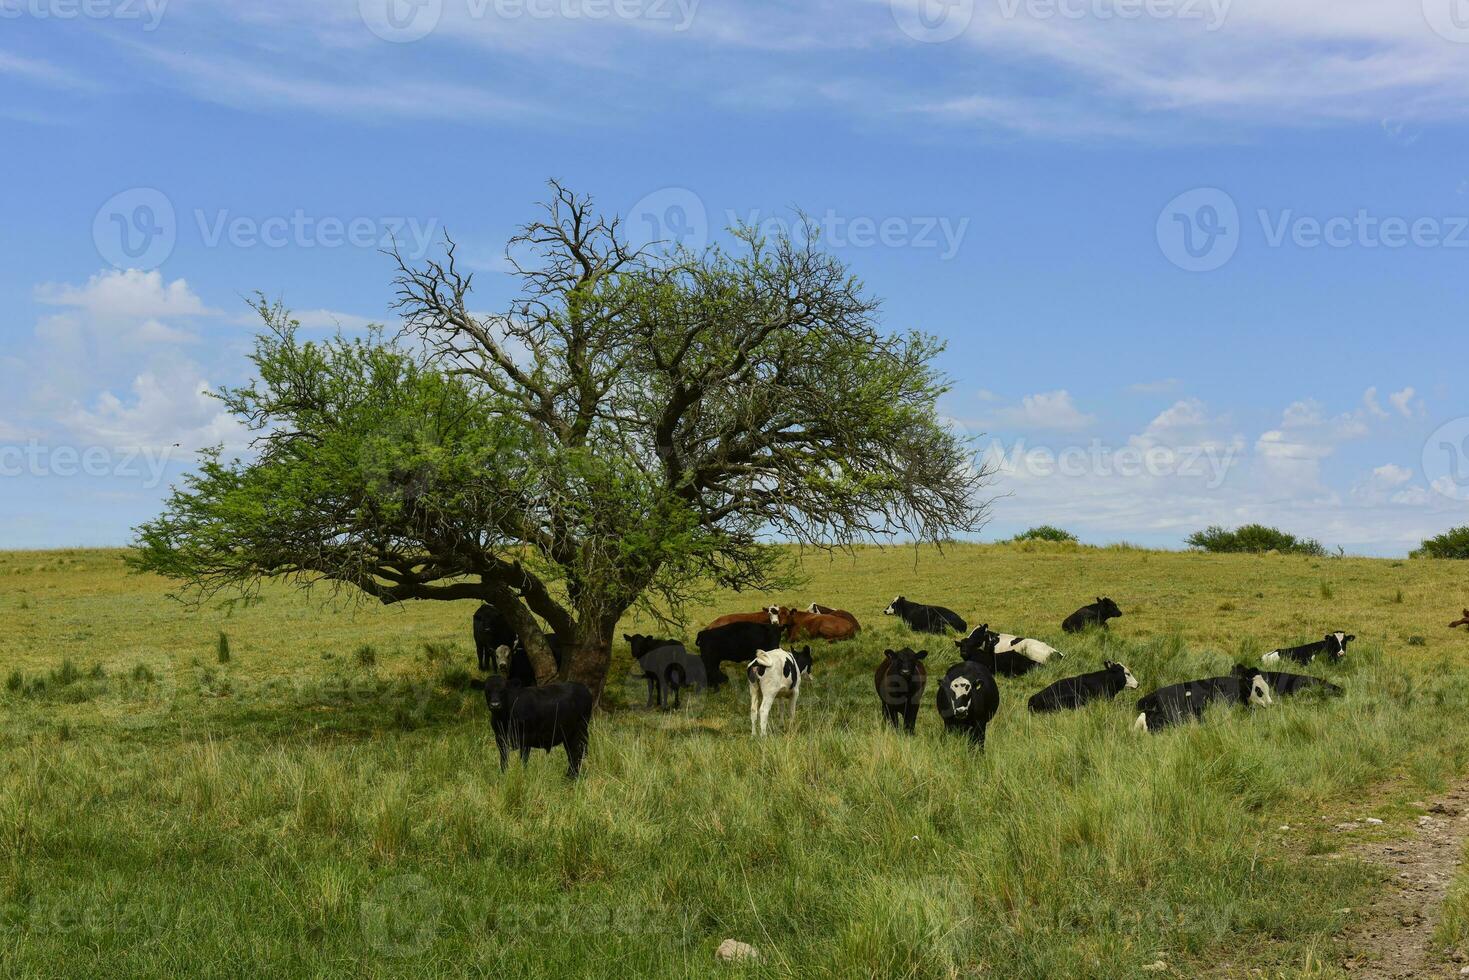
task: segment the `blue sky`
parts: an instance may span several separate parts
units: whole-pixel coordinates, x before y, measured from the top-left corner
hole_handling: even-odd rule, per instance
[[[698,245],[738,218],[779,225],[801,207],[884,303],[885,324],[944,336],[954,389],[943,410],[1001,465],[990,537],[1051,521],[1097,543],[1123,539],[1171,547],[1202,525],[1263,520],[1359,553],[1401,555],[1426,535],[1469,521],[1469,397],[1464,393],[1469,250],[1469,2],[1460,0],[860,0],[841,4],[708,0],[267,0],[0,0],[0,228],[0,489],[0,547],[124,544],[204,445],[241,439],[203,390],[244,379],[252,325],[243,299],[257,289],[286,300],[320,334],[389,317],[391,267],[375,249],[391,233],[412,253],[449,230],[478,268],[482,308],[495,309],[513,293],[502,246],[555,176],[643,230]]]

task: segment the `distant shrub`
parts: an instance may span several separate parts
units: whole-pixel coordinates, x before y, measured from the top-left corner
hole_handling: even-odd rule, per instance
[[[1425,637],[1416,634],[1408,636],[1405,643],[1410,646],[1426,646],[1427,642]]]
[[[140,663],[134,666],[131,676],[134,681],[145,684],[150,684],[156,682],[156,676],[152,670],[145,664]]]
[[[1074,534],[1063,529],[1048,525],[1033,527],[1017,535],[1011,540],[1016,542],[1029,541],[1043,541],[1063,543],[1074,543],[1078,540]]]
[[[354,658],[357,664],[362,667],[367,668],[374,666],[377,661],[377,655],[374,647],[369,644],[365,644],[357,648],[354,654]]]
[[[1250,524],[1231,530],[1216,525],[1190,535],[1186,542],[1191,547],[1214,553],[1258,553],[1273,552],[1321,557],[1326,555],[1326,550],[1320,542],[1314,539],[1297,537],[1287,532],[1258,524]]]
[[[1413,558],[1469,559],[1469,524],[1445,532],[1435,537],[1423,540],[1420,548],[1411,553]]]
[[[58,667],[50,671],[50,681],[58,686],[67,686],[81,679],[82,673],[69,658],[65,658]]]

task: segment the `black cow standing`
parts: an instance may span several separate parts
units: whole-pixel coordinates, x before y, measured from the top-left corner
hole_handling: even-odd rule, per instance
[[[999,704],[999,691],[993,675],[982,665],[966,660],[952,666],[942,679],[937,691],[937,709],[947,734],[967,733],[973,746],[984,749],[987,725],[997,711]]]
[[[523,765],[527,762],[532,749],[550,750],[558,745],[564,745],[568,760],[568,778],[574,779],[578,776],[588,743],[593,700],[588,687],[576,682],[564,682],[529,688],[497,674],[488,678],[471,682],[474,687],[483,690],[499,754],[501,772],[506,770],[510,748],[518,750]]]
[[[1092,626],[1105,627],[1108,619],[1122,617],[1122,612],[1112,599],[1105,597],[1098,597],[1094,603],[1081,607],[1063,620],[1062,629],[1069,633],[1078,633]]]
[[[1327,696],[1338,696],[1344,694],[1344,688],[1314,676],[1273,671],[1261,671],[1269,686],[1273,696],[1284,697],[1307,691]]]
[[[1273,703],[1269,685],[1260,669],[1238,664],[1230,675],[1184,682],[1160,688],[1140,699],[1137,704],[1139,712],[1132,730],[1155,732],[1179,723],[1200,718],[1211,703],[1247,703],[1253,706],[1267,706]]]
[[[900,727],[908,734],[913,734],[922,694],[926,685],[926,668],[923,661],[927,656],[927,651],[915,651],[906,647],[899,651],[885,650],[884,659],[875,670],[875,684],[885,718],[895,729]]]
[[[996,652],[999,639],[999,634],[982,625],[963,638],[954,642],[965,660],[979,663],[996,676],[1017,677],[1037,668],[1040,664],[1016,651]]]
[[[533,686],[536,682],[535,672],[528,655],[509,619],[487,602],[477,609],[473,618],[473,632],[480,671],[501,673],[525,686]],[[545,634],[545,639],[552,652],[558,671],[564,663],[563,645],[558,634]]]
[[[782,628],[768,623],[734,622],[717,628],[704,630],[697,634],[696,643],[709,687],[718,688],[729,680],[720,667],[723,662],[730,661],[748,664],[759,651],[779,649],[781,645]]]
[[[646,707],[653,708],[655,701],[660,708],[664,705],[667,692],[672,691],[674,709],[680,707],[682,689],[687,688],[697,691],[705,688],[706,676],[702,660],[689,653],[682,642],[639,634],[631,635],[624,634],[639,669],[648,686],[648,699]]]
[[[1298,646],[1278,649],[1267,653],[1261,657],[1262,663],[1273,664],[1285,659],[1304,665],[1308,664],[1319,655],[1326,655],[1334,662],[1339,661],[1345,656],[1348,644],[1357,638],[1353,635],[1338,631],[1326,635],[1323,640]]]
[[[952,631],[965,632],[968,628],[965,620],[952,610],[945,607],[911,602],[898,595],[884,611],[884,615],[895,615],[901,618],[913,631],[942,634]]]
[[[1059,680],[1032,696],[1028,703],[1030,711],[1038,713],[1079,708],[1093,700],[1114,698],[1122,689],[1136,689],[1138,682],[1125,665],[1105,660],[1103,669]]]

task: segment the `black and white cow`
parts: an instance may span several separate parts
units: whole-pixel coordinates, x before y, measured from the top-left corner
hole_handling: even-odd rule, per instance
[[[760,735],[767,735],[769,714],[776,697],[787,694],[790,699],[789,722],[794,724],[802,677],[809,677],[813,662],[810,645],[793,652],[779,648],[759,651],[747,666],[746,674],[750,693],[750,718],[752,735]]]
[[[1344,694],[1344,688],[1314,676],[1273,671],[1261,671],[1269,686],[1274,697],[1285,697],[1304,692],[1311,692],[1326,696],[1338,696]]]
[[[492,605],[484,602],[473,614],[473,634],[479,669],[483,672],[490,672],[494,667],[494,652],[498,647],[505,646],[513,649],[519,645],[519,638],[508,618]]]
[[[1032,696],[1028,703],[1030,712],[1039,713],[1078,708],[1094,700],[1114,698],[1122,689],[1136,689],[1139,683],[1124,664],[1104,660],[1104,669],[1059,680]]]
[[[902,729],[909,734],[913,734],[927,675],[923,661],[927,658],[927,651],[916,651],[906,647],[901,650],[885,650],[883,661],[877,667],[874,675],[876,690],[882,705],[883,716],[896,730],[902,723]]]
[[[712,688],[720,687],[729,680],[719,665],[727,661],[748,664],[760,650],[777,650],[781,644],[782,628],[767,622],[733,622],[716,628],[703,630],[696,637],[696,646],[699,651],[708,685]]]
[[[1039,664],[1047,664],[1051,658],[1065,659],[1064,653],[1037,639],[996,631],[997,640],[994,652],[998,654],[1015,652],[1027,657]],[[978,626],[971,634],[978,631]]]
[[[968,628],[965,620],[952,610],[945,607],[911,602],[902,596],[897,596],[884,611],[884,615],[894,615],[900,617],[913,631],[942,634],[952,631],[965,632]]]
[[[1323,640],[1299,646],[1278,649],[1267,653],[1261,657],[1261,662],[1267,664],[1275,664],[1284,659],[1291,660],[1303,665],[1309,664],[1318,655],[1328,655],[1333,662],[1340,661],[1346,653],[1348,643],[1356,639],[1355,636],[1338,631],[1326,635]]]
[[[984,626],[978,626],[967,636],[954,642],[966,660],[978,663],[995,675],[1010,677],[1021,676],[1042,665],[1038,662],[1015,650],[1002,653],[996,653],[999,635]]]
[[[1140,699],[1137,704],[1139,713],[1133,725],[1133,731],[1156,732],[1178,723],[1201,718],[1206,708],[1213,703],[1232,704],[1245,703],[1257,707],[1273,704],[1270,686],[1260,669],[1238,664],[1230,675],[1184,682],[1160,688]]]
[[[1105,597],[1098,597],[1094,603],[1081,607],[1063,620],[1062,630],[1069,633],[1077,633],[1094,626],[1105,627],[1108,619],[1122,617],[1122,612],[1112,599]]]
[[[702,690],[707,684],[702,659],[688,652],[684,644],[676,640],[655,638],[644,634],[624,635],[639,669],[648,686],[648,707],[663,706],[667,691],[673,692],[673,708],[680,708],[681,689]]]
[[[481,671],[500,673],[525,686],[533,686],[536,682],[535,672],[525,648],[508,618],[490,604],[483,604],[473,615],[473,630],[479,667]],[[563,642],[558,634],[545,634],[544,639],[550,648],[558,670],[564,665]]]
[[[988,724],[998,710],[999,702],[999,691],[993,675],[981,664],[966,660],[952,666],[939,684],[936,696],[937,710],[944,725],[946,734],[966,733],[974,746],[983,749]]]
[[[588,687],[575,681],[528,687],[500,675],[493,675],[485,679],[475,679],[470,683],[484,693],[499,754],[501,771],[506,770],[509,750],[518,749],[523,765],[527,762],[532,749],[550,750],[558,745],[564,745],[568,760],[568,778],[574,779],[578,776],[588,743],[593,700]]]

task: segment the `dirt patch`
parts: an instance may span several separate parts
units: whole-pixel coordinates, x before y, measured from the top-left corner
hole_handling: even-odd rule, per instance
[[[1349,847],[1342,854],[1382,867],[1391,877],[1342,938],[1349,953],[1342,965],[1352,977],[1376,979],[1459,977],[1462,969],[1469,975],[1469,960],[1456,961],[1435,948],[1433,938],[1446,895],[1458,871],[1469,826],[1469,781],[1424,807],[1410,835],[1403,839],[1365,843]],[[1340,825],[1339,830],[1355,829],[1355,825]]]

